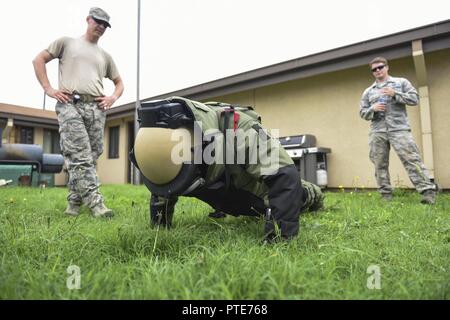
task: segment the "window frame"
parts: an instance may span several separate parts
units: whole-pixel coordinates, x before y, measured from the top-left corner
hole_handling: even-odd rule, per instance
[[[55,129],[50,129],[44,128],[43,133],[43,145],[44,153],[58,154],[62,154],[60,143],[60,139],[59,130]],[[46,144],[46,137],[50,136],[50,150],[45,150]],[[47,133],[51,133],[48,136]]]
[[[16,139],[17,143],[24,144],[34,144],[35,137],[34,137],[35,129],[34,127],[22,126],[18,126],[19,136],[17,140]],[[26,139],[24,138],[23,131],[27,131],[26,138]],[[30,132],[31,134],[31,142],[29,142],[28,138],[30,138]]]
[[[108,137],[109,135],[108,144],[108,159],[119,159],[120,157],[120,149],[120,125],[116,125],[118,126],[114,126],[108,127]]]

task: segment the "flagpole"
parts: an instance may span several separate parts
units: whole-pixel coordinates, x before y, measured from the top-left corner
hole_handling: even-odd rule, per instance
[[[135,141],[139,127],[138,120],[138,115],[137,111],[140,106],[140,31],[141,9],[141,1],[137,0],[137,68],[136,91],[136,99],[135,112],[134,131],[134,135]],[[138,169],[132,163],[133,171],[133,185],[140,185],[140,173]]]

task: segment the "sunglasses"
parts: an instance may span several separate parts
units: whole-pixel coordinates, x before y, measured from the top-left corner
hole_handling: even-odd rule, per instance
[[[370,70],[373,72],[379,71],[383,69],[385,66],[386,65],[381,65],[377,67],[376,67]]]
[[[98,25],[103,25],[106,29],[108,26],[108,24],[104,21],[94,18],[92,18]]]

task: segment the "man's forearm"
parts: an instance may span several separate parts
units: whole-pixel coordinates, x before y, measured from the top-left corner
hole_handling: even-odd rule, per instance
[[[123,81],[120,79],[114,81],[115,87],[114,91],[112,95],[115,99],[115,100],[119,99],[122,94],[123,94],[124,88]]]
[[[124,87],[122,81],[120,77],[117,78],[113,80],[115,87],[114,91],[112,95],[108,96],[99,97],[95,99],[98,103],[99,108],[105,111],[106,110],[110,108],[118,99],[122,94],[124,89]]]
[[[404,79],[402,82],[402,87],[401,91],[396,91],[394,97],[397,102],[412,106],[418,105],[419,101],[419,96],[417,92],[417,91],[408,80]]]
[[[413,91],[404,93],[402,92],[396,92],[395,99],[397,102],[402,103],[407,105],[412,106],[418,105],[419,99],[419,97],[416,91],[415,90]]]
[[[360,107],[360,117],[365,120],[367,120],[369,121],[373,119],[374,115],[374,109],[370,107]]]
[[[33,61],[34,71],[35,69],[35,74],[44,91],[47,91],[51,86],[47,75],[46,66],[45,67],[46,62],[43,58],[38,55]]]

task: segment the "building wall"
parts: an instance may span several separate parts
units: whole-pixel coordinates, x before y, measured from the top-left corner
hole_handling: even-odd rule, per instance
[[[368,134],[370,122],[363,120],[359,117],[359,104],[361,95],[365,88],[372,84],[374,80],[367,65],[342,71],[325,74],[225,96],[207,99],[232,103],[253,105],[262,117],[263,125],[267,128],[279,129],[280,136],[300,134],[312,134],[316,136],[318,146],[332,148],[332,153],[328,155],[328,165],[329,187],[376,187],[373,166],[369,159]],[[426,62],[429,69],[430,97],[432,116],[433,138],[435,162],[435,178],[443,188],[450,188],[450,180],[448,167],[450,150],[448,127],[450,120],[450,112],[448,105],[450,92],[448,88],[450,73],[449,50],[426,56]],[[412,57],[390,61],[390,74],[399,77],[406,77],[417,87]],[[391,151],[390,173],[393,186],[413,187],[395,151]],[[419,107],[407,107],[408,115],[414,137],[421,151],[422,147]]]
[[[109,120],[107,119],[105,127],[104,152],[99,158],[97,166],[97,173],[102,184],[122,184],[127,183],[128,153],[128,129],[127,125],[128,121],[133,121],[133,118],[127,117],[129,118],[124,118]],[[108,159],[109,137],[109,127],[120,126],[119,135],[119,158],[115,159]]]
[[[450,97],[450,49],[436,52],[425,56],[425,58],[428,74],[429,91],[431,111],[432,130],[433,138],[433,147],[435,171],[435,179],[440,186],[446,188],[450,188]]]

